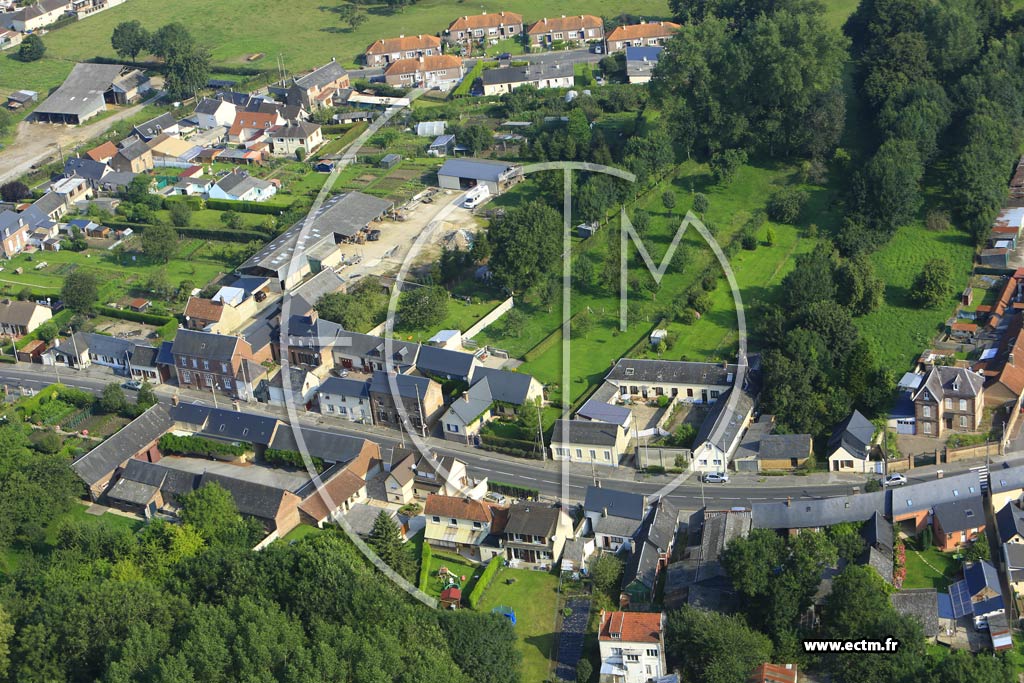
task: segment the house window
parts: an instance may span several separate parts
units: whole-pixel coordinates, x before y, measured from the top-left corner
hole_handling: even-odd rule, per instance
[[[966,415],[964,415],[960,417],[960,424],[961,428],[966,428],[968,425],[968,419]]]
[[[450,518],[449,525],[452,526],[457,526],[459,521],[455,518]]]
[[[927,405],[926,405],[922,407],[922,416],[925,418],[930,418],[931,416],[931,407]]]
[[[947,410],[951,410],[953,408],[952,399],[950,398],[946,398],[944,402],[944,405]]]
[[[656,649],[648,649],[646,653],[648,657],[658,657],[658,650]]]
[[[591,458],[592,459],[596,458],[596,450],[594,449],[590,449],[589,453]]]
[[[710,393],[710,398],[713,399],[717,399],[719,396],[720,392],[717,390],[711,390]]]
[[[181,367],[187,367],[187,359],[183,357],[179,359],[181,360],[180,361]]]
[[[626,657],[626,661],[629,662],[638,663],[640,658],[640,655],[636,654],[627,654]]]
[[[223,385],[225,389],[229,390],[232,388],[231,381],[229,378],[225,377],[224,379],[223,377]]]
[[[181,376],[182,374],[182,381],[185,383],[190,383],[191,381],[191,377],[189,372],[187,371],[182,371]]]
[[[198,363],[197,359],[193,358],[192,361],[192,368],[194,369],[198,369]]]
[[[441,522],[439,516],[432,516],[432,522],[437,523]]]
[[[221,373],[224,374],[228,373],[228,368],[227,364],[223,363],[221,363]]]
[[[693,398],[694,394],[694,390],[691,388],[687,388],[686,393],[687,391],[687,397],[689,398]]]
[[[478,521],[474,521],[473,524],[473,528],[478,529],[482,528],[482,523]]]
[[[458,433],[459,429],[458,425],[454,424],[446,424],[448,431],[454,433]]]
[[[608,450],[604,450],[603,452],[605,461],[609,461],[610,459],[610,451]]]
[[[959,402],[959,410],[962,411],[967,411],[967,401],[964,399],[960,399]]]
[[[327,408],[329,413],[333,413],[334,412],[334,408],[333,404],[327,404]]]
[[[673,398],[677,397],[679,392],[678,388],[674,387],[671,390],[671,395]]]
[[[578,448],[577,447],[576,452],[577,458],[582,458],[582,449]]]
[[[931,425],[932,424],[927,422],[923,424],[923,428],[924,434],[929,435],[932,433]]]

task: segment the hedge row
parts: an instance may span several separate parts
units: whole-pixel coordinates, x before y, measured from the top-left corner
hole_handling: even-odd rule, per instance
[[[174,227],[175,231],[185,238],[192,238],[228,242],[247,243],[254,240],[262,242],[267,241],[267,234],[250,230],[221,229],[189,227]],[[145,224],[133,223],[125,221],[105,221],[106,226],[115,229],[122,229],[130,228],[136,233],[143,233],[148,226]]]
[[[259,76],[273,76],[274,72],[270,70],[251,67],[234,66],[219,64],[215,70],[218,74],[224,74],[250,77]],[[138,61],[129,63],[134,67],[149,71],[165,73],[167,69],[166,63],[158,61]],[[98,64],[124,64],[126,60],[100,56],[95,56],[85,61]],[[72,19],[67,22],[74,24],[76,20]],[[55,25],[51,25],[47,29],[52,30]]]
[[[544,456],[543,448],[537,449],[535,443],[521,440],[497,436],[485,433],[481,433],[480,437],[483,444],[493,450],[518,457],[534,459],[542,459]]]
[[[102,305],[94,307],[96,312],[104,316],[157,326],[163,326],[172,321],[176,322],[173,317],[134,311],[126,309],[119,309]]]
[[[418,586],[421,591],[425,592],[429,589],[430,569],[430,565],[432,557],[432,551],[425,537],[424,538],[421,549],[420,566]]]
[[[219,199],[208,199],[205,201],[207,209],[225,211],[229,210],[233,211],[266,215],[277,215],[291,207],[291,203],[286,204],[269,202],[260,202],[242,201]]]
[[[562,334],[562,327],[558,328],[525,353],[523,357],[524,362],[531,362],[535,360],[552,348],[561,340]]]
[[[490,559],[486,567],[478,579],[474,587],[470,592],[468,598],[468,602],[470,607],[475,609],[482,598],[484,593],[492,582],[503,562],[500,556],[495,556]]]
[[[267,462],[276,465],[290,465],[299,468],[305,469],[305,462],[301,453],[297,451],[291,450],[277,449],[269,448],[264,452],[264,457]],[[322,472],[324,468],[324,463],[322,459],[311,456],[312,463],[318,473]]]
[[[215,457],[239,457],[246,452],[247,447],[243,445],[237,445],[196,436],[180,436],[172,434],[165,434],[159,439],[158,446],[161,451],[167,453],[177,453],[183,455]]]
[[[539,490],[522,486],[489,480],[488,485],[488,490],[492,492],[514,497],[519,498],[539,498]]]

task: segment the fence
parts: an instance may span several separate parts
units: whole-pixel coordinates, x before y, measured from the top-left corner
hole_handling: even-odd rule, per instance
[[[945,449],[943,461],[947,463],[970,459],[978,459],[986,457],[994,457],[999,455],[999,442],[987,442],[980,445],[957,448],[949,448]]]
[[[669,469],[679,468],[684,469],[690,466],[692,452],[691,449],[636,446],[636,462],[640,468],[658,467]],[[677,458],[683,458],[686,464],[677,466]]]
[[[467,339],[471,339],[500,318],[508,311],[514,307],[513,297],[510,296],[504,301],[499,304],[464,333],[463,337]]]

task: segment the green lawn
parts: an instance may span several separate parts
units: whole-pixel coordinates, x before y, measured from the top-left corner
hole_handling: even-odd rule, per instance
[[[324,530],[308,524],[300,524],[283,537],[281,540],[288,543],[293,543],[309,536],[315,536],[324,533]]]
[[[949,585],[953,583],[960,566],[958,561],[953,558],[952,554],[943,553],[932,547],[924,551],[917,551],[908,547],[906,553],[906,564],[907,574],[903,585],[903,589],[926,588],[935,588],[940,591],[945,591]],[[931,566],[925,564],[925,559]]]
[[[523,655],[522,681],[537,682],[548,680],[556,643],[555,627],[557,610],[560,604],[560,597],[557,592],[558,578],[553,574],[534,570],[502,568],[485,594],[479,606],[480,611],[489,611],[498,606],[509,606],[515,611],[517,622],[514,628],[518,637],[518,646]],[[506,583],[506,579],[515,579],[513,584]]]
[[[920,222],[900,228],[889,243],[870,257],[880,278],[886,283],[884,304],[879,310],[856,320],[858,327],[865,336],[873,342],[877,359],[884,366],[901,373],[929,344],[931,339],[950,314],[970,273],[974,249],[969,236],[954,229],[938,233],[927,230]],[[953,266],[955,293],[940,308],[924,309],[910,301],[911,285],[925,262],[933,258],[943,258]]]
[[[612,221],[594,237],[573,243],[574,258],[589,258],[597,272],[591,285],[573,293],[573,315],[588,310],[593,325],[585,335],[573,334],[569,398],[574,401],[605,374],[610,365],[645,339],[670,303],[693,286],[705,266],[716,262],[711,250],[694,228],[687,230],[682,242],[687,254],[681,268],[669,267],[657,292],[629,291],[629,310],[633,312],[626,332],[619,332],[619,307],[617,282],[613,292],[599,276],[609,239],[618,239],[618,221]],[[682,164],[675,175],[647,194],[638,205],[651,215],[650,227],[644,241],[655,263],[660,263],[697,191],[707,195],[711,204],[704,221],[714,225],[718,244],[725,246],[756,210],[762,209],[774,188],[798,182],[793,166],[773,164],[743,167],[728,187],[713,185],[706,165],[690,162]],[[773,246],[760,245],[755,251],[740,250],[730,259],[748,315],[748,329],[754,325],[748,314],[757,302],[774,300],[779,294],[776,286],[792,267],[793,255],[812,249],[815,241],[803,238],[795,226],[768,224],[759,233],[763,241],[770,225],[776,236]],[[711,294],[712,308],[695,325],[669,324],[677,342],[664,355],[665,359],[712,360],[734,357],[737,340],[735,311],[731,292],[724,277]],[[499,323],[479,336],[479,340],[509,351],[512,356],[521,357],[561,327],[560,301],[549,307],[521,301],[517,304],[527,317],[525,324],[509,333]],[[562,384],[562,350],[560,338],[542,353],[536,352],[522,368],[550,386]],[[812,196],[801,222],[829,225],[827,188],[803,185]],[[670,214],[662,205],[662,193],[668,189],[676,195],[676,206]],[[631,266],[631,273],[645,282],[651,278],[644,266]],[[532,182],[517,186],[519,202],[528,199]],[[631,353],[638,356],[653,355],[644,347]],[[515,204],[516,198],[505,197],[505,205]]]
[[[444,584],[438,575],[438,571],[442,566],[460,577],[465,576],[467,580],[461,587],[464,598],[468,594],[482,570],[482,568],[455,554],[434,550],[431,557],[430,568],[430,578],[426,593],[434,597],[439,597],[443,589]]]

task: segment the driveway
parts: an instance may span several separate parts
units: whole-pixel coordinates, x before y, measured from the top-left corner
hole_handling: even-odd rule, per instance
[[[68,155],[76,146],[100,136],[106,132],[116,123],[137,114],[143,107],[159,99],[161,93],[144,102],[127,108],[97,122],[76,127],[53,124],[22,121],[18,124],[14,141],[0,153],[0,184],[19,178],[34,168],[57,158],[61,150]]]

